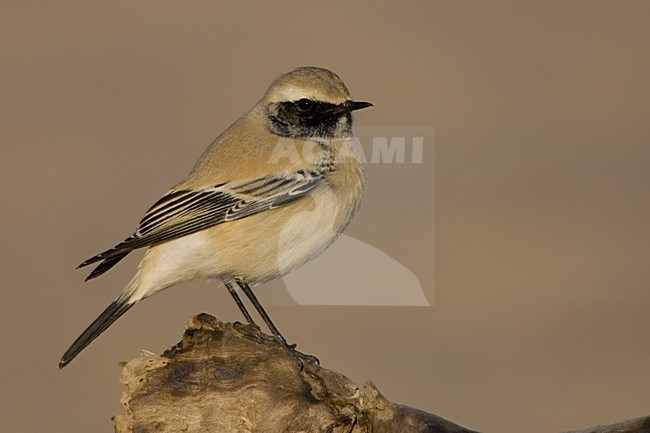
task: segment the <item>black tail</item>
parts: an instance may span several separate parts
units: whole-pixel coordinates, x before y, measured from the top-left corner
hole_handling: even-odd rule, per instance
[[[63,368],[69,363],[87,346],[113,323],[134,305],[133,303],[127,303],[126,300],[120,300],[118,299],[110,304],[92,323],[74,342],[62,357],[59,365],[59,369]]]

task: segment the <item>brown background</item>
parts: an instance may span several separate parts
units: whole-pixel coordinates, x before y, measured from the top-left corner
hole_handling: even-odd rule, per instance
[[[551,432],[650,414],[650,271],[649,260],[650,112],[649,64],[650,10],[649,2],[373,2],[246,4],[207,2],[4,2],[0,13],[2,186],[0,342],[1,352],[0,418],[4,432],[112,432],[111,415],[121,412],[118,362],[135,356],[140,348],[160,351],[177,340],[189,315],[205,310],[229,321],[239,318],[234,304],[213,284],[198,283],[169,290],[138,305],[61,373],[55,368],[62,351],[119,291],[131,276],[139,256],[131,257],[102,279],[83,285],[84,272],[73,270],[79,261],[129,234],[144,210],[171,185],[182,178],[208,142],[259,99],[272,78],[299,65],[323,65],[340,74],[355,95],[377,105],[358,116],[360,125],[432,125],[436,127],[436,211],[435,306],[422,308],[356,307],[270,307],[270,313],[287,336],[331,367],[357,380],[373,379],[389,399],[428,410],[483,432]],[[417,240],[408,219],[434,217],[404,210],[400,222],[370,206],[363,208],[348,232],[362,240],[377,227],[392,227]],[[382,182],[382,166],[373,166],[368,202],[380,203],[396,191],[409,195],[409,186]],[[413,242],[412,260],[425,260],[417,252],[430,246]]]

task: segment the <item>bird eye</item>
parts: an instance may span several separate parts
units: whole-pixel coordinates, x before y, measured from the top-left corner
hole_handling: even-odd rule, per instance
[[[305,112],[310,111],[313,107],[313,101],[309,99],[305,98],[299,100],[295,103],[299,111]]]

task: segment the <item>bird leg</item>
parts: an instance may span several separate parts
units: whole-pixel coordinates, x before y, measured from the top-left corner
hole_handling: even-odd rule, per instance
[[[230,281],[224,281],[224,284],[232,296],[235,302],[239,308],[246,320],[249,325],[253,325],[259,329],[259,327],[254,321],[241,300],[236,291],[235,285]]]
[[[302,366],[301,358],[320,365],[320,361],[314,356],[302,353],[296,349],[296,344],[288,344],[286,340],[275,326],[248,284],[242,281],[235,280],[237,283],[249,299],[256,309],[273,335],[288,351],[294,355]]]

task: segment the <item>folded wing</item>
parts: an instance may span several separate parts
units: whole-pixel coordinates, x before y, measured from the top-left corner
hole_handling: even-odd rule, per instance
[[[110,269],[133,250],[139,248],[181,237],[226,222],[239,219],[261,212],[289,204],[305,196],[321,182],[322,176],[301,171],[287,176],[272,176],[243,181],[235,181],[197,190],[177,190],[169,193],[163,197],[150,208],[142,219],[135,233],[114,247],[99,254],[83,262],[79,267],[87,266],[101,261],[85,280],[97,277]]]

